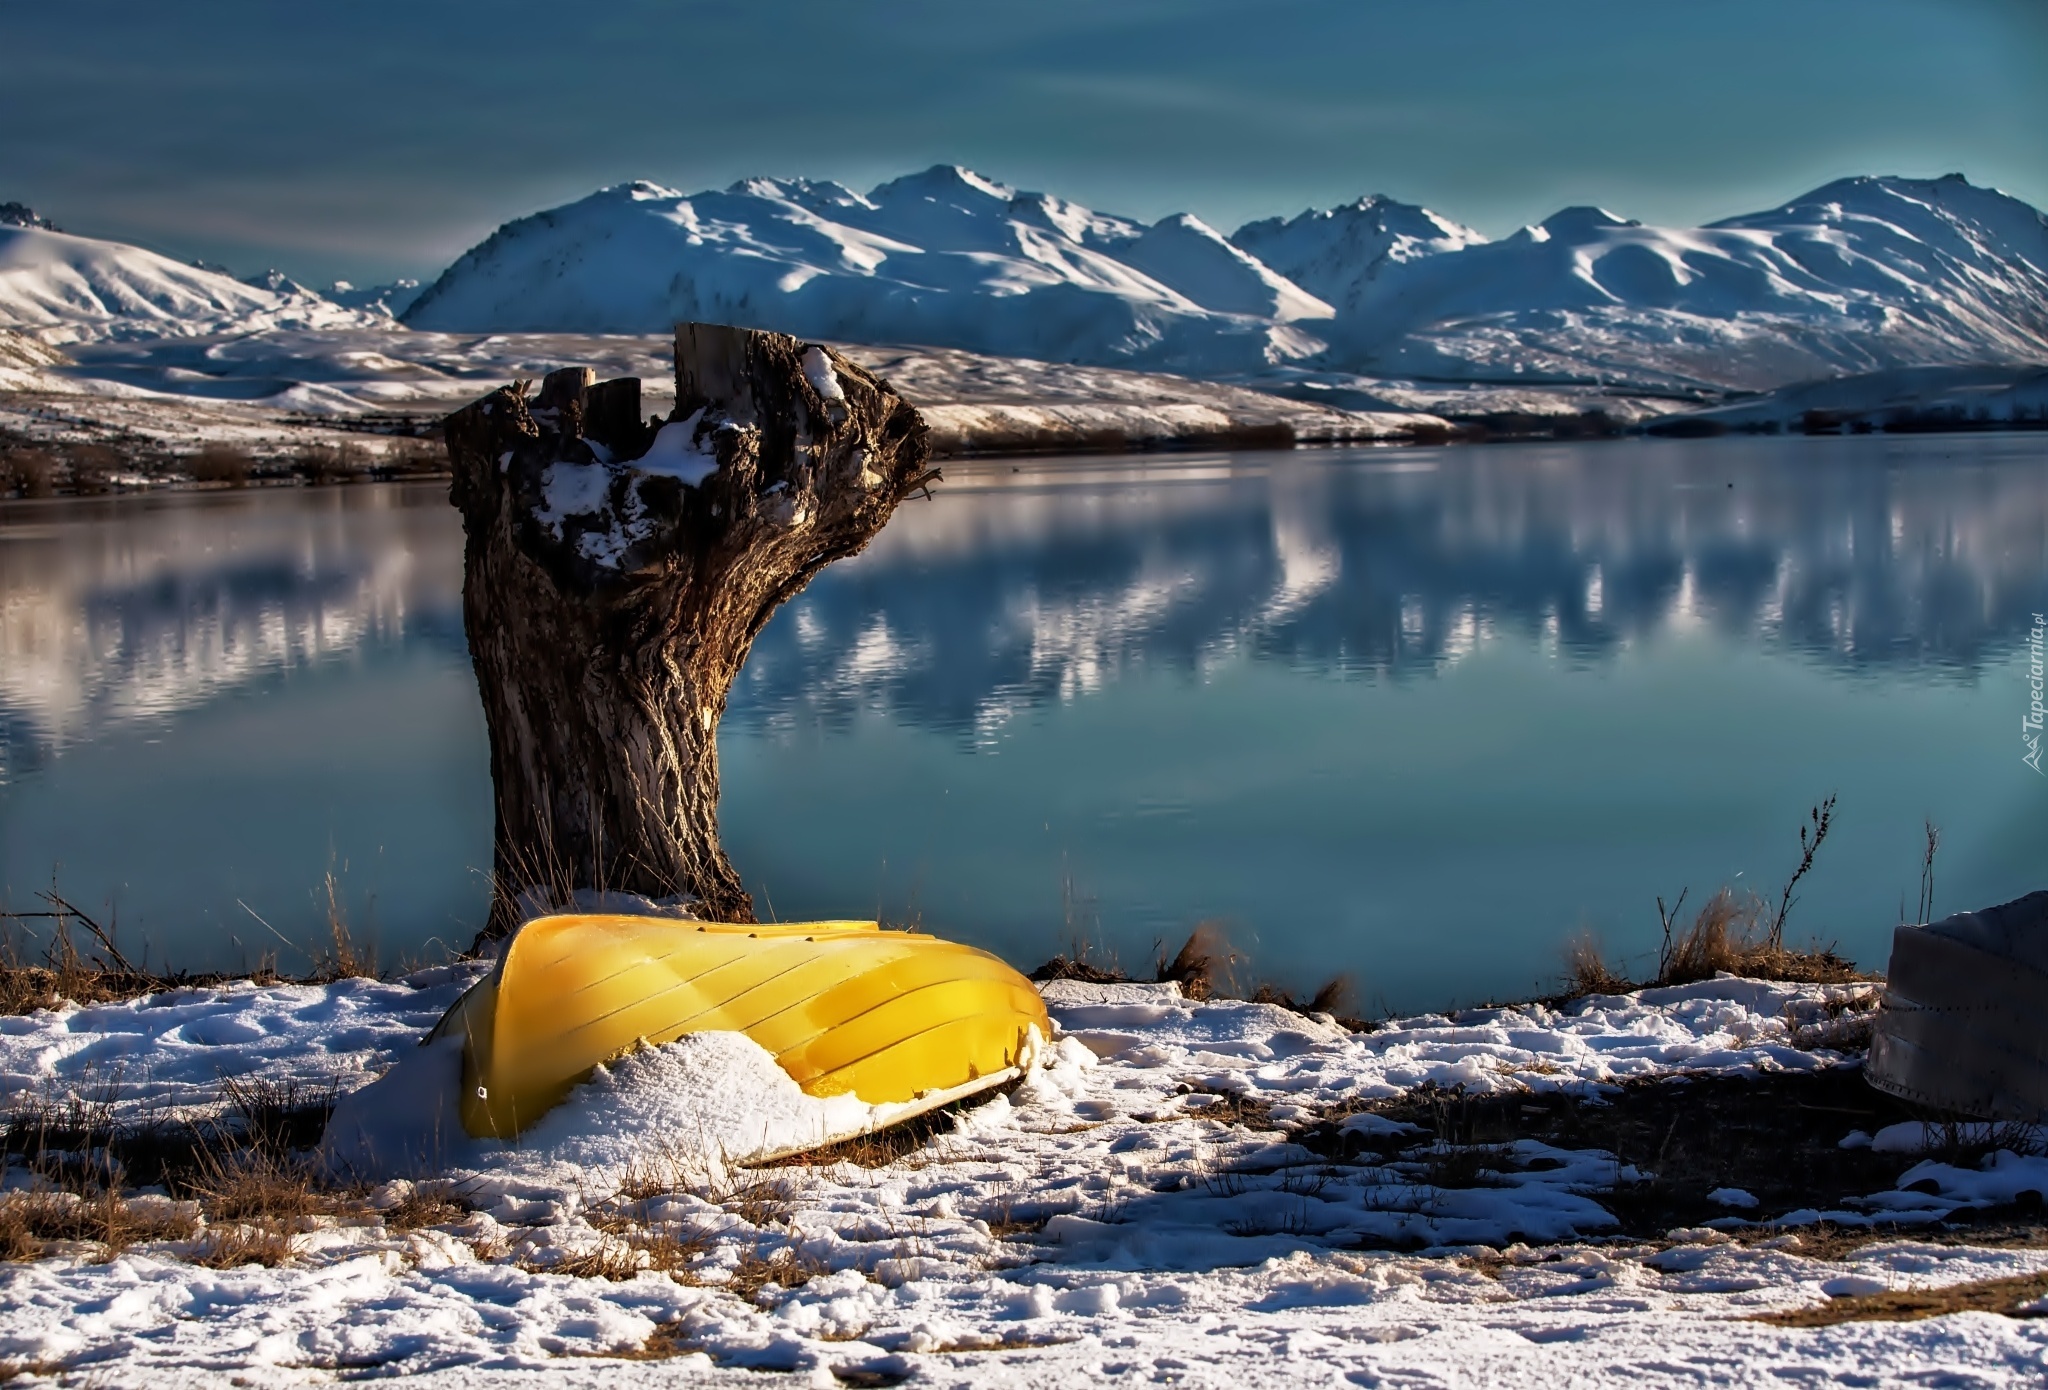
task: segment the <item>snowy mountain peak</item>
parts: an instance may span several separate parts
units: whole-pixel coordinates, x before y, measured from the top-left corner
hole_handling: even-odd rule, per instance
[[[1545,219],[1539,226],[1552,237],[1581,238],[1615,228],[1640,227],[1644,224],[1638,220],[1622,218],[1598,206],[1580,205],[1565,208]]]
[[[812,210],[835,209],[872,209],[874,205],[862,195],[836,181],[795,178],[782,179],[758,177],[735,182],[726,191],[731,195],[783,201]]]
[[[876,206],[887,206],[911,199],[923,200],[963,209],[976,209],[991,203],[1007,204],[1017,197],[1016,191],[958,165],[936,164],[925,170],[884,183],[869,195]]]
[[[2048,275],[2048,214],[1996,189],[1971,184],[1958,173],[1931,179],[1862,176],[1835,180],[1772,210],[1711,223],[1709,230],[1734,229],[1781,232],[1794,228],[1832,227],[1893,240],[1902,237],[1923,243],[1927,250],[1970,263],[1990,263],[1990,269],[2017,259]],[[1905,255],[1910,250],[1900,241],[1898,250]]]
[[[1192,214],[1176,214],[1160,220],[1120,252],[1120,259],[1206,308],[1224,313],[1254,315],[1285,323],[1308,319],[1331,319],[1335,308],[1275,272]]]
[[[137,247],[20,225],[0,226],[0,324],[52,344],[107,338],[186,336],[236,328],[243,331],[268,327],[351,327],[372,325],[378,319],[330,303],[309,292],[285,293],[236,280],[231,276],[191,266]]]
[[[756,324],[815,338],[936,345],[1059,361],[1136,362],[1202,373],[1254,371],[1320,350],[1323,343],[1288,325],[1331,316],[1332,308],[1270,270],[1194,217],[1169,218],[1153,228],[1042,194],[1023,193],[955,165],[938,165],[859,194],[834,183],[749,178],[722,190],[685,195],[648,185],[623,185],[506,225],[465,255],[404,313],[416,328],[656,333],[689,319]]]
[[[282,296],[318,296],[316,292],[297,282],[276,268],[270,268],[260,274],[244,277],[242,283]]]
[[[1232,243],[1342,313],[1355,308],[1372,281],[1391,265],[1486,242],[1481,234],[1419,206],[1374,193],[1332,209],[1306,211],[1291,219],[1273,218],[1246,224],[1230,237]]]

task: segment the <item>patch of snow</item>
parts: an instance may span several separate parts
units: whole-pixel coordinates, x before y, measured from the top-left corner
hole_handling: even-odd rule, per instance
[[[642,473],[675,478],[685,486],[696,487],[718,470],[719,464],[708,437],[702,444],[697,441],[697,434],[704,421],[705,410],[701,408],[685,420],[673,421],[662,426],[646,455],[629,465]]]
[[[819,395],[827,401],[840,402],[845,401],[845,394],[829,356],[823,348],[813,345],[806,350],[803,360],[803,368],[807,381]]]
[[[1831,1066],[1845,1059],[1788,1045],[1799,1012],[1824,1010],[1839,988],[1723,980],[1551,1009],[1537,1005],[1405,1018],[1360,1035],[1263,1004],[1186,1000],[1174,986],[1051,984],[1044,988],[1061,1036],[1014,1090],[956,1114],[952,1127],[897,1163],[733,1171],[732,1157],[847,1123],[856,1101],[806,1098],[759,1048],[738,1035],[700,1034],[608,1065],[516,1145],[475,1144],[450,1125],[458,1052],[411,1045],[480,968],[467,965],[399,983],[224,989],[0,1019],[0,1074],[10,1092],[106,1089],[128,1121],[208,1099],[219,1073],[342,1079],[335,1144],[412,1119],[412,1138],[447,1139],[453,1185],[482,1209],[444,1227],[405,1233],[370,1223],[315,1223],[282,1268],[204,1269],[171,1243],[139,1247],[106,1261],[65,1256],[9,1265],[0,1276],[0,1357],[88,1364],[110,1383],[298,1382],[344,1364],[451,1390],[569,1383],[752,1384],[760,1368],[797,1372],[818,1383],[906,1376],[971,1387],[1088,1382],[1116,1374],[1243,1390],[1314,1382],[1633,1386],[1695,1380],[1701,1365],[1730,1380],[1872,1383],[1935,1375],[2027,1384],[2048,1342],[2037,1323],[1991,1318],[1872,1324],[1840,1339],[1746,1320],[1865,1287],[1924,1288],[2048,1269],[2048,1252],[1883,1241],[1835,1262],[1804,1258],[1793,1237],[1743,1245],[1705,1228],[1646,1244],[1591,1239],[1614,1227],[1604,1197],[1644,1177],[1612,1155],[1522,1141],[1493,1153],[1484,1185],[1435,1187],[1419,1135],[1356,1112],[1344,1123],[1390,1155],[1334,1168],[1272,1128],[1211,1118],[1228,1095],[1239,1117],[1341,1108],[1433,1081],[1484,1091],[1568,1089],[1591,1098],[1617,1078]],[[643,1218],[701,1243],[684,1284],[652,1269],[616,1282],[546,1272],[613,1240],[603,1211],[626,1168],[670,1161],[674,1180],[635,1203]],[[1916,1167],[1943,1195],[1905,1192],[1896,1219],[2029,1188],[2048,1163],[2002,1154],[1982,1171]],[[790,1247],[817,1273],[796,1290],[769,1285],[752,1303],[721,1288],[741,1262]],[[611,1371],[586,1358],[630,1352],[665,1326],[692,1351]],[[730,1194],[769,1180],[788,1202],[758,1225]],[[1356,1250],[1367,1239],[1420,1242],[1421,1255]],[[415,1188],[392,1181],[370,1203],[387,1209]]]
[[[542,474],[544,506],[534,512],[535,519],[546,525],[558,540],[563,536],[562,523],[571,516],[591,515],[606,508],[612,473],[602,464],[582,464],[558,462],[548,466]]]
[[[1759,1199],[1753,1194],[1743,1189],[1722,1186],[1711,1191],[1707,1195],[1709,1201],[1724,1207],[1743,1210],[1753,1210],[1760,1205]]]

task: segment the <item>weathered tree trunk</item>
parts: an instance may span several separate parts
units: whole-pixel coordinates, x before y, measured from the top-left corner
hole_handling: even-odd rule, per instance
[[[887,384],[832,351],[777,334],[687,323],[676,331],[677,403],[669,422],[641,421],[637,378],[595,383],[588,368],[552,372],[530,403],[520,382],[451,415],[445,427],[466,534],[464,619],[489,729],[496,808],[492,936],[515,926],[523,903],[567,904],[592,893],[695,899],[701,917],[752,922],[752,902],[718,843],[717,727],[732,682],[768,617],[828,563],[862,550],[904,498],[933,481],[924,421]]]

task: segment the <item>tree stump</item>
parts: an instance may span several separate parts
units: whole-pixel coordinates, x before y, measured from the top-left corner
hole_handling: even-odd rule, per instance
[[[520,381],[451,415],[444,425],[466,534],[464,620],[489,730],[495,802],[494,899],[486,936],[504,934],[536,906],[569,906],[619,895],[693,903],[698,916],[750,923],[753,903],[719,844],[717,727],[733,680],[768,618],[828,563],[862,550],[903,499],[935,482],[923,419],[883,381],[827,348],[778,334],[690,323],[676,329],[677,406],[667,421],[641,419],[637,378],[596,383],[587,367],[550,372],[532,401]]]

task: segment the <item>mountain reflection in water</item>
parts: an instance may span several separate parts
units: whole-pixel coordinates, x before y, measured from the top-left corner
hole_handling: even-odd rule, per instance
[[[1134,665],[1190,673],[1239,654],[1309,670],[1402,677],[1435,675],[1488,640],[1507,636],[1576,662],[1595,662],[1665,629],[1696,626],[1835,669],[1973,679],[1989,650],[2007,654],[2041,600],[2048,541],[2048,472],[2031,465],[2044,447],[2024,436],[1987,441],[1807,440],[1516,448],[1348,457],[1295,454],[1167,458],[1131,465],[953,466],[942,506],[907,506],[862,559],[829,574],[766,631],[747,667],[735,716],[759,726],[804,714],[842,723],[855,709],[879,707],[925,726],[975,733],[1035,703],[1084,695]]]
[[[736,688],[724,727],[726,839],[762,906],[785,916],[882,910],[1036,962],[1079,933],[1098,933],[1131,964],[1202,917],[1223,917],[1260,967],[1295,983],[1347,968],[1373,998],[1418,1005],[1526,989],[1555,974],[1561,939],[1587,926],[1636,951],[1654,894],[1773,877],[1806,802],[1839,789],[1843,820],[1794,920],[1880,958],[1923,813],[1945,824],[1944,907],[2030,888],[2045,788],[2018,761],[2023,689],[2009,670],[2048,594],[2048,473],[2039,436],[1648,442],[951,464],[935,501],[906,504],[868,553],[830,569],[768,625]],[[464,939],[482,913],[490,814],[481,726],[460,629],[460,529],[438,487],[420,485],[0,506],[0,903],[22,908],[57,866],[68,894],[104,902],[181,964],[220,963],[266,939],[253,911],[298,940],[319,929],[318,881],[330,867],[390,951]]]

